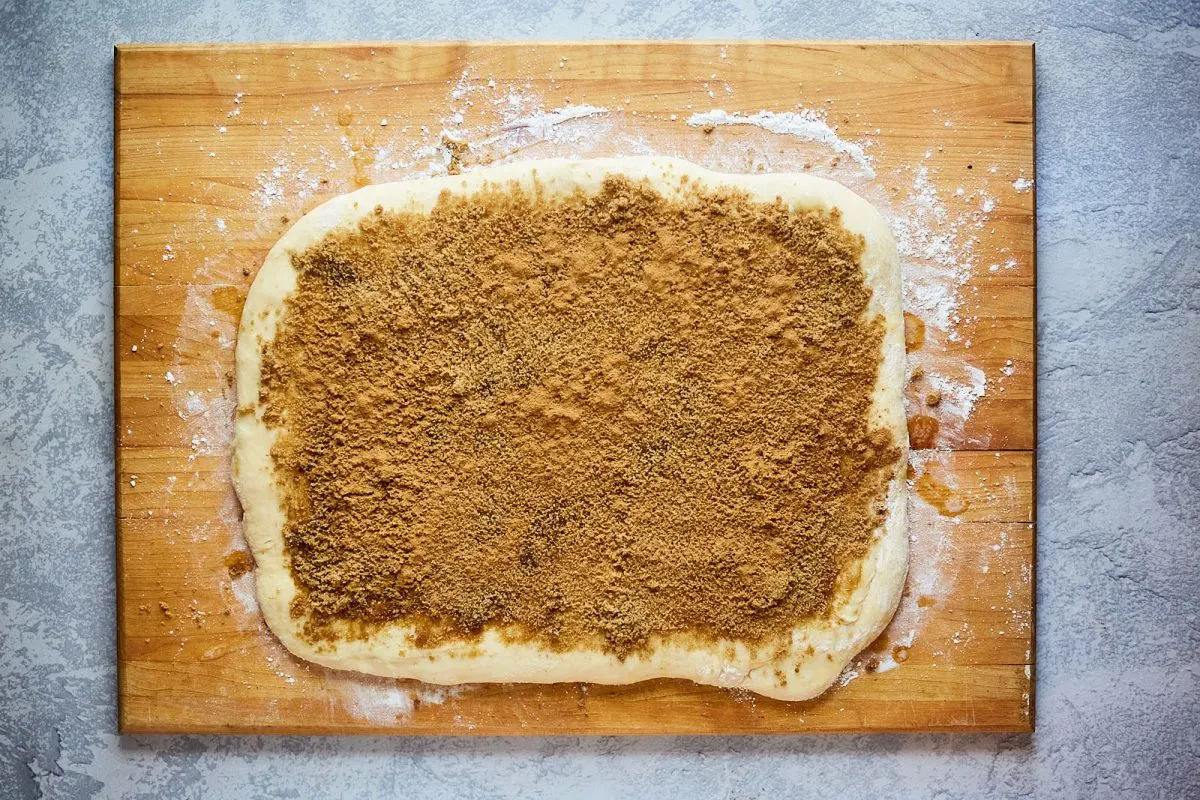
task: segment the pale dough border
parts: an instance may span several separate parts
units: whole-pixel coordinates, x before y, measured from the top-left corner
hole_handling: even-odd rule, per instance
[[[274,336],[297,276],[290,259],[334,230],[353,228],[379,205],[388,211],[424,212],[432,208],[443,190],[469,195],[487,184],[514,182],[529,190],[538,182],[546,193],[595,192],[608,173],[649,180],[665,195],[680,195],[682,175],[709,187],[734,187],[766,203],[779,198],[793,207],[840,209],[844,227],[866,239],[862,265],[873,294],[870,310],[886,319],[883,356],[870,413],[878,423],[891,429],[907,454],[907,432],[902,403],[904,351],[900,272],[894,240],[884,219],[869,203],[838,183],[802,174],[733,175],[716,173],[677,158],[631,157],[610,159],[530,161],[476,170],[466,174],[369,186],[332,199],[305,215],[274,245],[250,289],[242,315],[236,351],[237,411],[232,475],[244,510],[244,531],[255,558],[258,601],[270,630],[296,656],[330,667],[443,684],[482,682],[585,682],[623,684],[661,677],[687,678],[698,683],[740,688],[779,699],[798,700],[819,695],[834,682],[849,661],[884,629],[896,609],[907,572],[908,544],[903,458],[889,487],[888,513],[856,575],[844,575],[848,588],[830,620],[797,626],[783,652],[755,652],[736,641],[702,646],[677,639],[656,640],[649,655],[620,659],[594,649],[553,651],[531,642],[512,643],[489,631],[477,644],[447,643],[422,650],[411,645],[408,627],[394,623],[366,639],[315,646],[299,636],[302,622],[291,617],[290,604],[297,591],[290,572],[282,535],[284,515],[270,455],[275,433],[264,424],[258,395],[262,349]],[[782,686],[777,671],[788,678]]]

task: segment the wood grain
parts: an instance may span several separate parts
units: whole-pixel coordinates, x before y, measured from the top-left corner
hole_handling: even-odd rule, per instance
[[[1034,194],[1011,187],[1016,178],[1033,178],[1033,49],[1022,43],[651,42],[572,44],[381,43],[344,45],[122,46],[116,52],[116,282],[119,683],[122,732],[565,734],[951,730],[1027,731],[1032,727],[1034,495]],[[325,670],[291,658],[266,631],[253,606],[253,575],[238,575],[237,553],[245,549],[228,467],[234,337],[242,299],[267,250],[296,218],[323,200],[367,182],[403,177],[421,166],[388,167],[398,148],[436,139],[452,110],[467,111],[477,132],[501,128],[504,91],[537,98],[546,110],[571,102],[605,106],[616,121],[610,138],[586,153],[605,156],[639,147],[708,163],[746,149],[745,170],[811,158],[813,172],[841,179],[900,214],[920,164],[950,217],[971,222],[959,234],[960,321],[949,331],[931,329],[916,357],[940,369],[981,369],[988,387],[965,421],[921,402],[927,388],[918,381],[909,387],[910,409],[940,419],[939,450],[914,454],[912,511],[913,569],[897,618],[840,685],[814,701],[790,704],[671,680],[624,687],[483,685],[439,693],[417,685]],[[852,177],[827,148],[738,126],[705,133],[684,123],[693,110],[784,111],[820,107],[844,139],[869,142],[875,178]],[[535,141],[490,154],[507,158],[569,153],[571,145]],[[468,77],[476,81],[473,107],[453,94]]]

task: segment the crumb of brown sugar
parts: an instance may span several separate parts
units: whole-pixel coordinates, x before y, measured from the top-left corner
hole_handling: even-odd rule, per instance
[[[925,404],[930,407],[936,407],[941,403],[942,395],[940,391],[935,390],[926,394],[925,399]]]
[[[161,612],[164,617],[170,620],[173,616],[167,603],[160,601],[158,605]]]
[[[249,552],[243,550],[239,550],[227,555],[224,561],[231,579],[236,579],[253,570],[254,566],[254,562]]]

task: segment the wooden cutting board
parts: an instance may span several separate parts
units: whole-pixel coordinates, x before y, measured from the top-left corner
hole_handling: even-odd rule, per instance
[[[120,729],[125,732],[593,734],[1032,729],[1034,506],[1034,205],[1033,46],[1020,43],[748,43],[430,44],[120,46],[116,52],[116,188],[117,520]],[[914,443],[934,448],[913,454],[913,568],[897,620],[830,692],[815,701],[791,704],[667,679],[627,687],[483,685],[448,690],[327,670],[292,659],[270,635],[257,614],[229,467],[234,336],[242,299],[269,247],[297,217],[330,196],[370,183],[501,159],[666,152],[727,170],[808,170],[842,180],[874,201],[894,221],[904,254],[911,362],[925,371],[908,389]],[[469,152],[441,137],[443,129],[471,145]],[[940,387],[945,399],[931,407],[925,397]]]

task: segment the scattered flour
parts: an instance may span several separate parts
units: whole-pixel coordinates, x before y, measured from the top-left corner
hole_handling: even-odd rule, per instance
[[[853,659],[846,667],[838,677],[835,682],[837,686],[844,687],[857,678],[862,674],[863,667],[858,659]]]
[[[233,595],[243,613],[242,618],[243,622],[256,623],[261,620],[261,616],[255,592],[255,580],[253,571],[229,582],[230,586]]]
[[[941,393],[941,401],[938,407],[938,414],[944,429],[951,428],[939,434],[939,446],[949,448],[954,444],[951,438],[961,432],[963,424],[970,416],[977,401],[985,394],[988,384],[985,373],[979,367],[963,362],[951,366],[949,359],[926,356],[922,358],[917,354],[921,361],[929,365],[926,370],[925,379],[932,389]],[[956,426],[947,426],[946,421],[957,422]]]
[[[689,126],[696,127],[738,125],[752,125],[777,134],[793,136],[822,144],[836,152],[850,157],[873,176],[872,160],[866,153],[863,145],[842,139],[828,123],[826,113],[816,109],[804,109],[799,111],[779,112],[761,111],[750,115],[739,112],[729,113],[722,109],[715,109],[711,111],[693,114],[686,120]]]
[[[391,725],[404,720],[420,705],[440,705],[460,695],[466,687],[459,686],[447,687],[404,681],[400,681],[326,670],[329,685],[335,689],[345,705],[356,717],[380,726]]]
[[[266,209],[270,208],[273,204],[283,198],[284,192],[277,182],[270,181],[266,182],[260,181],[259,189],[254,192],[254,196],[260,201],[262,208]]]
[[[564,106],[549,112],[519,118],[501,126],[501,130],[508,131],[515,131],[520,130],[527,131],[538,139],[549,139],[556,134],[556,127],[567,121],[609,113],[607,108],[584,104]]]
[[[925,164],[913,168],[910,192],[899,203],[899,207],[891,220],[904,273],[905,307],[939,329],[949,332],[960,320],[956,315],[959,305],[959,288],[968,281],[973,262],[971,245],[961,241],[962,214],[956,219],[950,217]]]

